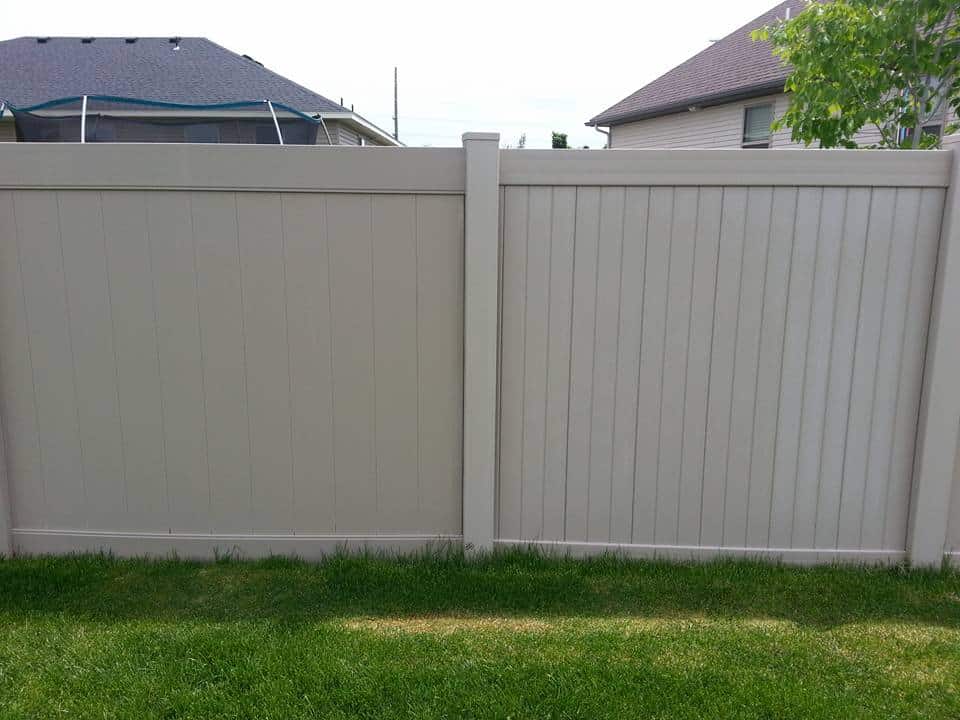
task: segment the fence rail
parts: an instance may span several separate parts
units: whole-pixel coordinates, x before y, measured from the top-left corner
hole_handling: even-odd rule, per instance
[[[4,476],[0,481],[0,551],[212,554],[218,551],[320,555],[342,545],[403,551],[438,543],[463,543],[473,549],[520,545],[578,554],[606,552],[673,558],[756,556],[796,562],[938,562],[960,558],[960,474],[956,473],[960,398],[960,212],[958,151],[499,151],[496,134],[466,134],[463,149],[414,149],[23,144],[0,146],[0,412]]]

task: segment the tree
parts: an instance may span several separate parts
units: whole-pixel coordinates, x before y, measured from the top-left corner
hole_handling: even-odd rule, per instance
[[[956,0],[837,0],[827,3],[812,2],[795,17],[754,31],[753,40],[770,41],[774,54],[793,67],[785,86],[790,98],[787,112],[773,124],[773,129],[791,128],[793,140],[809,144],[819,141],[822,147],[857,147],[854,137],[864,127],[875,128],[880,136],[879,147],[939,148],[946,127],[950,109],[960,111],[960,12]]]
[[[526,145],[526,133],[522,133],[519,138],[517,146],[518,149],[524,149]]]
[[[568,141],[568,137],[566,133],[554,132],[552,134],[552,149],[565,149],[569,148]]]

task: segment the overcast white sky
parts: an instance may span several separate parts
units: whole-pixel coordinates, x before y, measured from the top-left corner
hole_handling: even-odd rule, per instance
[[[709,44],[772,7],[778,0],[642,0],[584,3],[532,0],[492,0],[471,4],[434,0],[410,0],[406,2],[299,2],[295,0],[261,3],[212,0],[165,0],[161,3],[141,3],[128,0],[98,0],[95,6],[70,0],[48,0],[43,4],[11,3],[3,14],[0,40],[24,35],[125,36],[205,36],[237,52],[251,55],[266,66],[334,100],[343,102],[386,130],[392,129],[392,77],[394,64],[400,68],[400,137],[407,145],[457,146],[464,131],[499,131],[504,144],[516,145],[519,135],[526,133],[528,147],[549,147],[551,130],[569,133],[571,145],[601,147],[604,139],[583,122]]]

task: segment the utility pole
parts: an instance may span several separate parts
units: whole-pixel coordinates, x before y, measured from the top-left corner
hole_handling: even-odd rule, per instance
[[[399,140],[398,129],[398,77],[397,68],[395,65],[394,72],[394,114],[393,118],[394,124],[394,130],[393,135],[395,140]]]

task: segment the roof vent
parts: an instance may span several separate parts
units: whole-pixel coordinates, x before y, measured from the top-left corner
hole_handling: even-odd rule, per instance
[[[129,38],[125,38],[125,43],[128,44],[133,44],[137,42],[137,38],[133,37],[127,37]]]
[[[37,37],[35,41],[39,44],[45,44],[49,41],[49,37]]]
[[[248,55],[243,53],[242,57],[262,67],[263,67],[263,63],[260,62]]]
[[[94,38],[92,37],[86,37],[81,39],[82,44],[90,44],[94,42]]]
[[[172,44],[174,46],[173,49],[175,51],[180,51],[180,42],[182,38],[178,37],[172,37],[168,39],[168,43]]]

